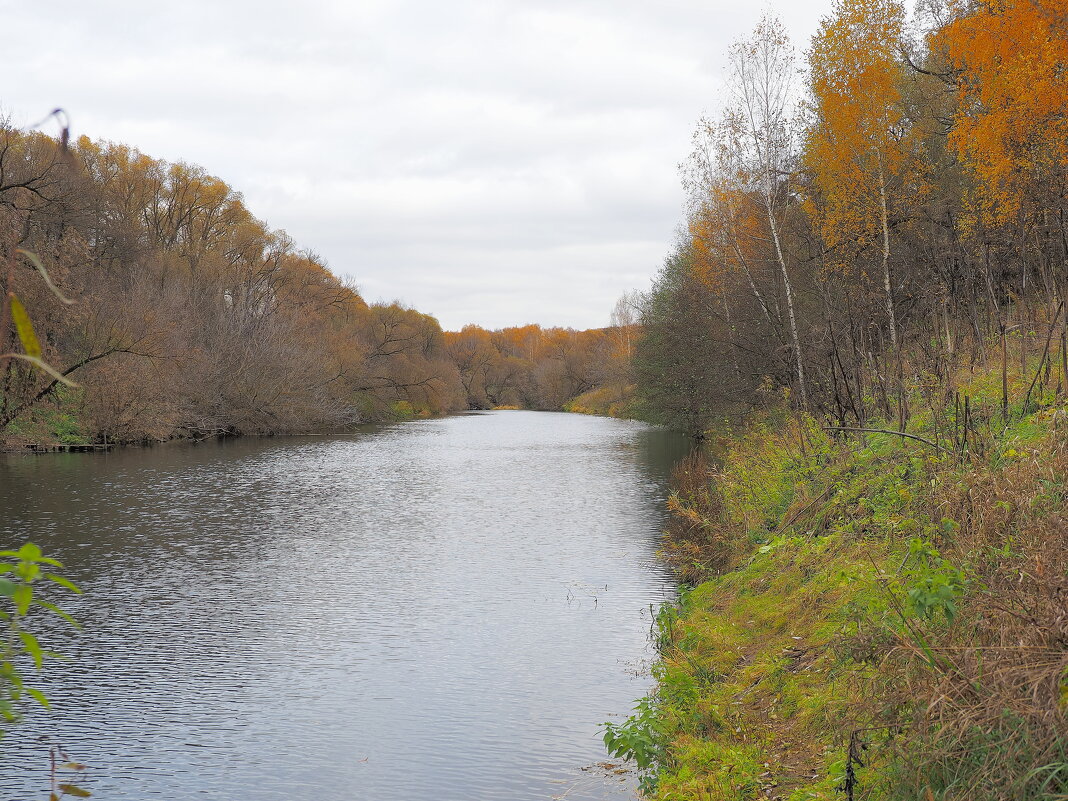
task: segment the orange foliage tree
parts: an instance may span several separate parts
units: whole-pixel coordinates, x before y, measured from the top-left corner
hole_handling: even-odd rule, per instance
[[[955,2],[953,21],[932,35],[932,45],[945,51],[955,72],[962,100],[951,136],[952,146],[977,179],[973,196],[975,211],[988,222],[1002,223],[1019,214],[1028,197],[1037,194],[1064,199],[1068,191],[1068,50],[1068,33],[1064,5],[1047,0],[981,0],[971,3]]]
[[[807,135],[806,164],[821,202],[821,231],[828,257],[847,272],[860,251],[877,245],[891,349],[898,350],[899,339],[891,269],[891,214],[908,186],[903,172],[909,162],[910,128],[902,103],[903,62],[900,55],[905,17],[903,5],[895,0],[837,0],[832,16],[824,20],[814,39],[810,57],[810,86],[813,117]]]

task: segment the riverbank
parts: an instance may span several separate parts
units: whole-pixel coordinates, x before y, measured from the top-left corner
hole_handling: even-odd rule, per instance
[[[238,431],[215,432],[206,436],[184,431],[173,431],[157,438],[113,439],[102,440],[90,433],[93,428],[78,417],[77,409],[60,407],[55,408],[37,409],[11,424],[0,441],[0,453],[29,453],[80,452],[110,449],[114,447],[159,445],[172,442],[196,442],[213,439],[247,436],[317,436],[319,432],[305,431],[282,431],[245,433]],[[413,407],[409,402],[399,402],[391,405],[385,413],[353,425],[348,429],[326,432],[328,434],[342,434],[359,426],[377,425],[438,418],[481,411],[548,411],[525,409],[518,405],[501,405],[485,410],[471,410],[436,413],[425,407]],[[638,419],[627,406],[615,405],[608,407],[587,407],[579,404],[581,397],[568,402],[561,411],[622,419]],[[601,389],[588,393],[597,397],[606,396]]]
[[[323,430],[282,428],[244,432],[236,429],[201,431],[183,427],[173,428],[161,427],[152,437],[143,432],[139,436],[121,437],[99,432],[87,418],[76,397],[68,396],[50,404],[32,409],[11,423],[0,438],[0,452],[32,452],[79,451],[104,447],[157,445],[169,442],[193,442],[242,436],[307,436],[320,434]],[[417,406],[407,401],[398,401],[382,408],[372,415],[363,415],[357,423],[325,433],[343,433],[358,426],[394,423],[445,416],[446,413],[437,412],[426,406]]]
[[[717,467],[698,459],[681,464],[671,505],[676,516],[664,552],[682,576],[698,585],[658,616],[658,688],[626,725],[608,730],[610,745],[645,762],[648,797],[665,801],[724,799],[888,799],[1063,798],[1068,791],[1068,607],[1066,499],[1068,405],[1051,391],[1025,409],[1018,405],[1003,419],[999,405],[1000,376],[990,373],[961,382],[959,398],[968,398],[967,417],[958,403],[914,417],[908,431],[924,441],[871,432],[839,440],[813,421],[769,417],[721,440]]]
[[[248,436],[310,435],[323,430],[314,419],[304,420],[300,426],[278,426],[246,431],[234,426],[208,430],[193,428],[160,419],[153,426],[140,428],[134,433],[101,430],[86,409],[83,393],[64,389],[54,394],[51,401],[29,409],[0,432],[0,452],[22,452],[37,446],[42,452],[79,446],[112,445],[147,445],[175,441],[198,441],[223,437]],[[633,385],[612,384],[600,386],[574,397],[555,409],[529,408],[519,404],[499,404],[486,409],[442,409],[406,400],[375,404],[362,402],[359,409],[353,408],[348,416],[359,420],[351,426],[394,423],[439,417],[471,411],[496,410],[559,411],[632,420],[642,419],[635,401]],[[347,429],[340,427],[333,433],[340,433]]]
[[[563,409],[569,412],[626,419],[641,419],[635,396],[635,388],[633,384],[623,385],[616,384],[597,387],[580,395],[565,403]]]

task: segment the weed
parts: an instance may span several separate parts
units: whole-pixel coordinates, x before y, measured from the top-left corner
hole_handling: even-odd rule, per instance
[[[969,397],[969,431],[963,455],[891,435],[864,434],[859,442],[833,439],[809,419],[767,418],[722,440],[718,462],[694,455],[677,469],[665,553],[684,579],[698,582],[679,607],[658,615],[657,690],[612,743],[647,748],[648,793],[661,801],[779,797],[792,800],[841,798],[840,789],[865,799],[1062,799],[1068,792],[1068,576],[1063,567],[1068,545],[1068,456],[1063,399],[1036,390],[1027,409],[1015,408],[1000,418],[1000,377],[977,374],[958,385]],[[923,436],[936,436],[935,420],[953,420],[951,407],[914,414],[911,425]]]

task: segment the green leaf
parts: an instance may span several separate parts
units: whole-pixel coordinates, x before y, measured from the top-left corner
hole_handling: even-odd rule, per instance
[[[9,721],[13,722],[19,719],[18,713],[14,709],[8,701],[0,699],[0,716]]]
[[[26,355],[39,359],[42,355],[42,350],[29,317],[23,305],[14,293],[9,293],[11,313],[17,333]]]
[[[5,578],[0,578],[0,597],[13,597],[14,594],[19,585],[15,582]]]
[[[47,286],[58,299],[65,305],[73,305],[74,301],[64,296],[60,290],[56,287],[39,257],[35,254],[29,251],[18,248],[16,252],[22,255],[31,262],[41,275]]]
[[[24,561],[16,568],[16,575],[21,579],[27,583],[32,583],[37,577],[40,572],[40,566],[30,561]]]
[[[51,581],[68,589],[77,594],[81,594],[82,590],[77,586],[66,578],[50,573],[45,573],[44,576]]]
[[[28,611],[33,599],[33,592],[31,587],[22,584],[17,586],[12,596],[14,602],[19,615],[25,615]]]
[[[29,561],[33,561],[39,559],[42,555],[41,549],[35,544],[31,542],[27,542],[21,547],[17,553],[18,556],[23,559]]]
[[[28,687],[24,687],[25,691],[30,695],[43,707],[47,709],[51,709],[50,703],[45,695],[40,691],[34,688]]]
[[[41,669],[43,661],[43,652],[39,642],[35,636],[29,632],[25,631],[19,631],[19,637],[23,642],[25,650],[33,659],[38,670]]]

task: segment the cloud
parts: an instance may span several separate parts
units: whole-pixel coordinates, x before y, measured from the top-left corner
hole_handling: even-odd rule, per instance
[[[723,2],[552,0],[533,2],[245,2],[136,3],[112,0],[91,3],[5,3],[5,29],[16,32],[0,55],[0,65],[10,80],[0,99],[18,124],[34,121],[58,104],[70,111],[77,133],[131,143],[153,156],[199,163],[243,192],[252,211],[326,258],[336,272],[354,278],[371,300],[400,298],[454,328],[470,321],[493,327],[534,321],[582,327],[604,325],[617,295],[630,288],[649,284],[670,244],[682,207],[675,165],[687,155],[692,124],[704,110],[716,108],[727,46],[750,29],[761,11]],[[787,23],[805,43],[830,0],[781,1]]]

